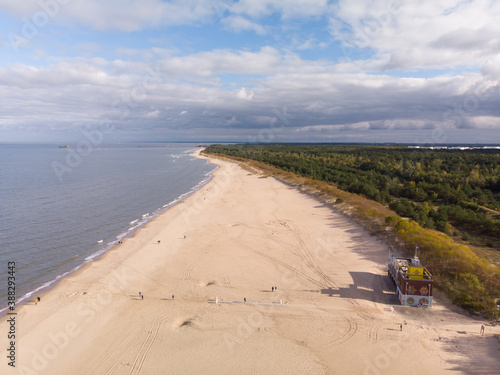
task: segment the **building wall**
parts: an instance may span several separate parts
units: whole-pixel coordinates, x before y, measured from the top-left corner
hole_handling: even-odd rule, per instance
[[[399,294],[399,299],[401,304],[415,307],[422,306],[432,307],[432,302],[433,298],[428,296],[414,295],[409,295]]]

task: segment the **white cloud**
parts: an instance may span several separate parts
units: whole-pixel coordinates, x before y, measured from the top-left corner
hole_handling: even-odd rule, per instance
[[[401,133],[412,131],[430,135],[435,128],[467,130],[474,129],[500,130],[498,107],[499,84],[480,73],[472,73],[423,79],[359,73],[337,73],[328,63],[310,62],[269,48],[253,53],[246,51],[233,52],[221,50],[167,58],[158,63],[157,81],[147,80],[149,64],[97,58],[58,59],[51,65],[38,68],[26,65],[0,69],[0,99],[2,103],[0,114],[8,126],[28,129],[31,125],[40,128],[48,124],[56,129],[64,129],[74,122],[93,122],[105,119],[115,122],[119,132],[131,131],[140,119],[148,119],[147,129],[167,127],[182,130],[200,127],[213,130],[214,135],[231,128],[231,134],[254,133],[275,123],[286,124],[280,136],[293,138],[294,129],[301,129],[300,134],[317,135],[351,134],[368,131],[372,134]],[[218,77],[238,72],[245,74],[262,74],[261,78],[252,78],[252,88],[222,85]],[[195,80],[192,69],[196,67],[200,76]],[[277,115],[284,107],[288,108],[286,115]],[[213,83],[197,84],[200,80]],[[416,134],[413,139],[426,137]],[[144,86],[144,82],[155,85]]]
[[[317,49],[321,49],[327,47],[328,44],[325,42],[320,42],[313,38],[310,38],[300,44],[296,47],[299,50]]]
[[[245,15],[252,18],[261,18],[278,12],[284,18],[309,17],[315,17],[323,15],[327,9],[327,0],[241,0],[233,3],[225,0],[173,0],[169,1],[153,0],[108,0],[104,1],[96,0],[55,0],[51,1],[37,0],[1,0],[0,6],[3,10],[27,17],[30,21],[38,12],[43,12],[49,15],[51,20],[64,23],[77,23],[93,29],[103,31],[116,30],[129,32],[161,26],[196,24],[207,22],[214,18],[220,19],[229,14],[224,23],[235,31],[252,30],[262,35],[266,32],[262,26],[240,16]]]
[[[500,81],[500,56],[496,56],[487,60],[483,65],[481,71],[485,76],[492,80],[499,81]]]
[[[283,56],[275,49],[271,47],[263,47],[259,52],[241,51],[236,52],[223,50],[215,50],[208,52],[201,52],[182,57],[172,57],[166,58],[160,62],[161,70],[176,75],[194,75],[207,77],[212,75],[223,74],[233,74],[266,75],[271,73],[275,70],[279,69],[279,65],[283,63]]]
[[[379,70],[396,69],[433,68],[480,65],[490,57],[496,56],[500,43],[500,35],[497,31],[497,26],[500,15],[500,3],[483,0],[462,1],[450,9],[450,0],[425,0],[414,2],[373,0],[361,2],[340,0],[337,4],[331,8],[330,26],[332,34],[343,43],[346,48],[360,49],[369,48],[375,52],[374,59]],[[345,57],[350,57],[348,52]]]
[[[3,9],[26,17],[31,21],[38,13],[43,12],[49,15],[51,19],[57,22],[76,22],[96,30],[106,31],[111,30],[118,30],[127,32],[164,25],[171,25],[190,24],[206,20],[212,16],[215,12],[213,3],[207,1],[189,0],[175,0],[168,2],[157,0],[108,0],[104,1],[94,0],[56,0],[52,2],[35,0],[3,0],[0,5]],[[50,3],[50,6],[43,5]]]
[[[500,132],[500,118],[496,116],[476,116],[474,117],[464,117],[458,127],[458,128],[473,129],[493,129]]]
[[[254,95],[254,92],[252,91],[246,92],[248,91],[244,88],[241,88],[237,94],[237,97],[244,100],[252,100]]]
[[[149,112],[144,116],[147,118],[157,118],[160,114],[161,113],[158,109],[154,110],[150,112]]]
[[[247,31],[253,31],[260,35],[265,35],[266,31],[264,27],[256,23],[250,21],[240,16],[230,16],[223,19],[222,22],[227,28],[236,32]]]
[[[456,134],[480,129],[489,135],[488,139],[500,141],[499,107],[500,83],[500,37],[496,31],[496,20],[500,18],[500,3],[481,0],[453,2],[442,0],[411,2],[382,0],[358,1],[295,0],[185,1],[136,0],[124,1],[71,0],[59,9],[51,21],[64,25],[78,23],[92,29],[114,31],[110,34],[94,33],[85,28],[77,29],[103,42],[82,42],[69,46],[59,55],[76,57],[45,57],[55,53],[44,43],[52,37],[48,29],[40,35],[29,57],[39,59],[0,65],[0,92],[2,128],[17,128],[27,132],[43,128],[49,132],[66,129],[75,121],[87,122],[108,119],[116,123],[117,132],[138,131],[138,123],[142,123],[146,133],[167,126],[180,134],[187,129],[198,129],[190,134],[237,135],[254,134],[273,125],[286,124],[280,136],[293,139],[293,135],[333,139],[341,133],[356,140],[363,135],[383,138],[383,134],[406,134],[407,140],[429,138],[435,129],[447,129],[450,139]],[[170,38],[162,27],[179,24],[208,25],[217,24],[217,33],[250,31],[267,37],[256,39],[252,33],[245,34],[245,49],[237,50],[232,43],[222,44],[213,39],[202,49],[196,49],[196,44],[163,43],[172,48],[149,48],[128,43],[129,37],[145,36],[145,40],[160,40]],[[331,34],[349,50],[339,63],[335,57],[314,58],[325,46],[332,52],[336,43],[310,25],[311,18],[329,19]],[[29,18],[41,9],[38,0],[0,1],[1,9]],[[121,48],[108,50],[104,40],[108,37],[119,41]],[[157,28],[158,36],[149,32],[135,34],[130,31]],[[279,39],[278,32],[291,31],[291,37]],[[277,116],[276,109],[288,108],[289,114]],[[189,33],[203,40],[204,36],[193,31]],[[259,44],[265,38],[266,45]]]

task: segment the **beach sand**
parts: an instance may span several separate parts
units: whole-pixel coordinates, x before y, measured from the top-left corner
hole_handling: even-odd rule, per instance
[[[481,322],[452,311],[436,299],[432,309],[411,308],[398,305],[387,276],[388,248],[344,217],[318,201],[274,179],[249,172],[230,162],[215,160],[220,166],[211,182],[187,199],[159,216],[130,238],[60,282],[43,296],[38,304],[32,303],[16,308],[16,368],[9,367],[5,349],[0,365],[1,374],[318,374],[388,374],[495,373],[500,369],[498,327],[486,326],[486,336],[479,336]],[[0,322],[1,341],[7,349],[9,324],[5,316]]]

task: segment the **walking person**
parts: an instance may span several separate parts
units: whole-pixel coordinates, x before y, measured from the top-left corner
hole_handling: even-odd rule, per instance
[[[481,325],[480,334],[480,335],[484,335],[485,330],[485,326],[483,325]]]

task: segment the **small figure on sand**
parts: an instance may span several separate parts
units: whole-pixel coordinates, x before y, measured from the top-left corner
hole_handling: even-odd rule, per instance
[[[272,288],[272,292],[274,292],[274,285]]]
[[[401,323],[400,325],[400,331],[402,331],[402,327],[403,327]]]
[[[158,244],[160,244],[160,242],[162,241],[158,240]]]
[[[246,300],[246,296],[244,299],[245,304],[247,301]]]
[[[37,301],[40,302],[40,300],[41,300],[39,296],[37,296]]]
[[[139,296],[141,296],[141,292],[139,291],[138,295],[139,293]]]
[[[144,299],[144,295],[141,295],[141,299],[143,300]]]
[[[480,334],[480,335],[484,335],[485,330],[485,326],[483,325],[481,325]]]
[[[184,239],[186,239],[186,235],[184,235]]]
[[[35,305],[37,305],[37,300],[33,301],[35,302]]]
[[[172,300],[174,300],[174,295],[172,295]]]

